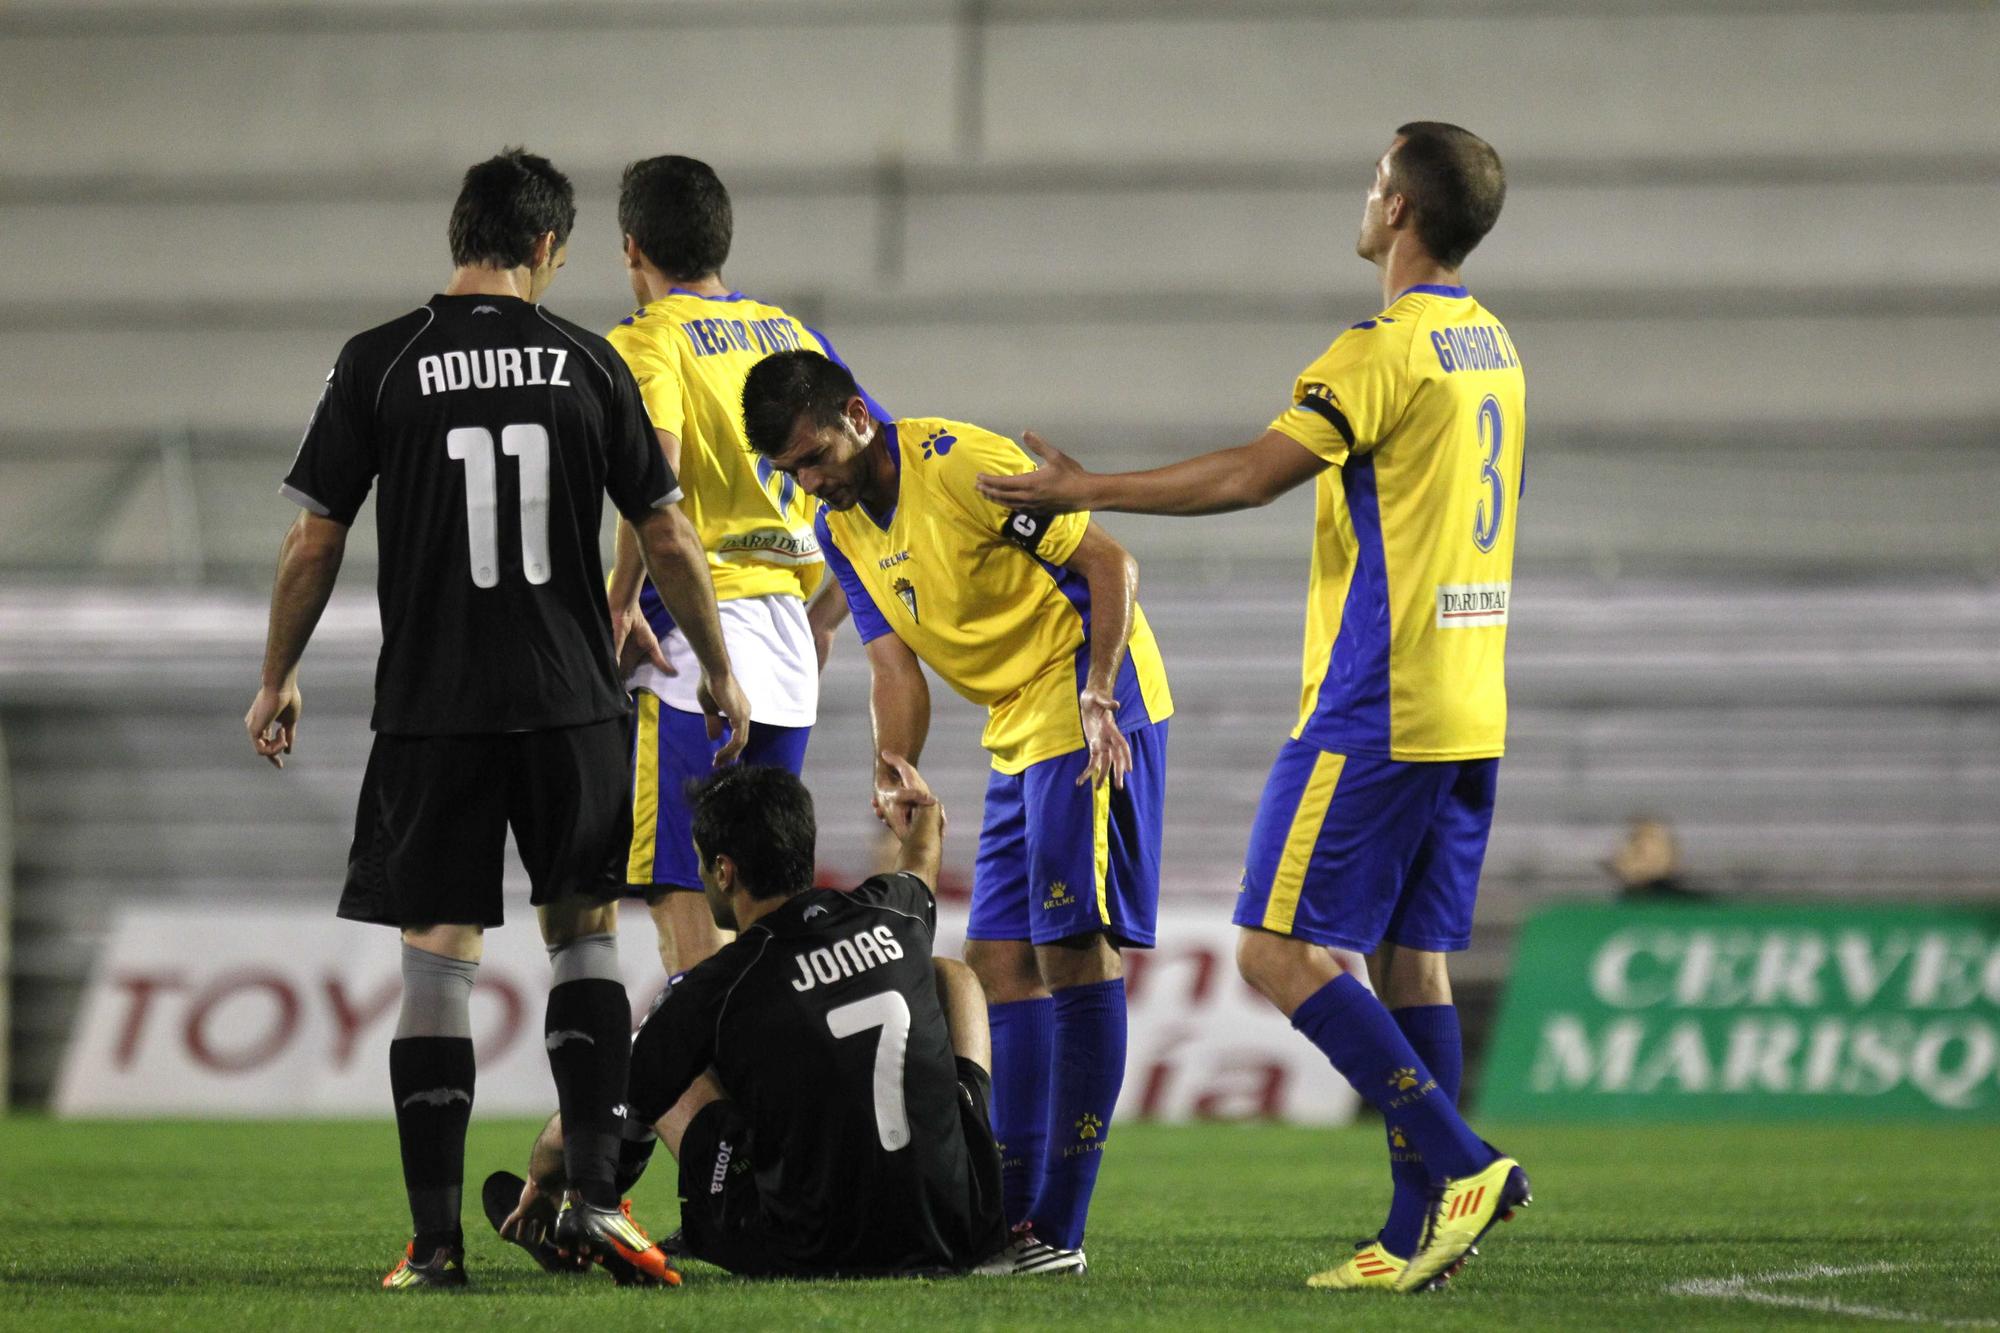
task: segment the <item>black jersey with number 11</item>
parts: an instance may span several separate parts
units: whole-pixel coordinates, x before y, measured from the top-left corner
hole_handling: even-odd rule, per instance
[[[382,649],[377,671],[373,728],[383,733],[427,735],[520,731],[579,725],[618,716],[626,707],[613,662],[599,541],[604,494],[633,521],[680,497],[629,371],[604,339],[517,297],[439,295],[411,314],[353,337],[339,355],[282,492],[310,511],[350,525],[376,478]]]

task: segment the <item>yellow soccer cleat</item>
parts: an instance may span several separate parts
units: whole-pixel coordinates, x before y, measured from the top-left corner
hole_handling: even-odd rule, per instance
[[[1391,1290],[1407,1266],[1407,1261],[1387,1251],[1377,1239],[1361,1244],[1352,1257],[1337,1267],[1314,1274],[1305,1280],[1309,1288],[1335,1290]]]
[[[1529,1179],[1516,1160],[1503,1156],[1475,1174],[1446,1181],[1433,1202],[1417,1251],[1395,1283],[1395,1291],[1418,1292],[1439,1285],[1472,1251],[1474,1244],[1497,1222],[1511,1217],[1516,1209],[1531,1202]]]

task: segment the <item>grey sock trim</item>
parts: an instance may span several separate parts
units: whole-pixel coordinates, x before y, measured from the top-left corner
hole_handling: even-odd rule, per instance
[[[595,979],[615,982],[620,980],[617,963],[616,936],[611,933],[599,933],[579,937],[563,943],[547,946],[553,970],[552,987],[575,981]]]
[[[403,994],[396,1038],[426,1037],[471,1038],[469,1009],[478,963],[453,959],[415,948],[405,943],[402,947]]]

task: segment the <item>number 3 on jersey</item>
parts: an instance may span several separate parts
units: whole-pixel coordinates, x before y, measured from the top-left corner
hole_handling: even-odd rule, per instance
[[[470,566],[473,582],[480,588],[493,588],[499,581],[497,466],[492,432],[482,427],[460,427],[446,433],[448,456],[464,464]],[[501,430],[500,451],[519,460],[520,542],[524,576],[531,585],[547,584],[551,577],[548,531],[550,478],[549,436],[543,424],[511,424]]]
[[[1500,404],[1494,396],[1488,394],[1479,405],[1476,421],[1482,455],[1481,482],[1488,492],[1480,498],[1475,514],[1473,542],[1481,552],[1491,552],[1499,536],[1504,516],[1505,480],[1499,469],[1504,443],[1504,427]]]

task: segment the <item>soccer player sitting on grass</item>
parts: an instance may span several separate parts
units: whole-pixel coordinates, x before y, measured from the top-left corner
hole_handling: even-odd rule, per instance
[[[916,756],[927,734],[931,702],[920,659],[966,697],[991,709],[983,743],[993,758],[976,867],[966,957],[987,991],[995,1051],[995,1127],[1002,1144],[1016,1272],[1081,1272],[1086,1213],[1125,1069],[1126,1019],[1121,947],[1151,948],[1155,940],[1167,722],[1173,707],[1158,646],[1136,602],[1137,562],[1084,513],[1053,520],[986,501],[973,488],[977,473],[1029,470],[1033,461],[1008,439],[946,419],[879,420],[845,368],[811,351],[788,351],[761,361],[744,383],[744,423],[751,446],[826,504],[816,528],[870,659],[876,749]],[[877,763],[878,811],[897,775]]]
[[[1496,222],[1505,192],[1501,162],[1489,144],[1455,125],[1407,123],[1376,166],[1356,251],[1380,269],[1385,309],[1347,329],[1296,381],[1290,405],[1256,441],[1146,472],[1096,476],[1030,435],[1040,470],[994,469],[978,486],[992,502],[1028,512],[1112,510],[1194,516],[1257,507],[1310,480],[1317,497],[1301,715],[1273,767],[1255,819],[1236,913],[1241,971],[1387,1120],[1395,1197],[1382,1231],[1346,1262],[1308,1280],[1313,1287],[1427,1289],[1456,1268],[1485,1230],[1529,1197],[1526,1174],[1473,1133],[1455,1109],[1461,1042],[1444,959],[1467,945],[1505,735],[1504,648],[1524,444],[1524,372],[1507,330],[1460,285],[1459,265]],[[1343,972],[1325,945],[1369,954],[1376,996]]]
[[[896,781],[882,796],[889,824],[903,844],[896,868],[846,893],[812,889],[816,829],[811,795],[793,774],[773,766],[732,767],[711,777],[691,794],[693,832],[706,899],[717,925],[738,937],[667,988],[633,1042],[620,1187],[628,1190],[650,1159],[656,1136],[678,1160],[685,1251],[740,1275],[805,1277],[962,1273],[1006,1245],[997,1149],[987,1119],[990,1049],[979,983],[962,963],[932,958],[935,883],[946,819],[919,772],[898,755],[883,756]],[[490,1220],[551,1270],[573,1267],[549,1236],[565,1170],[558,1116],[533,1146],[528,1182],[497,1172],[486,1188]],[[615,1262],[606,1264],[624,1282],[637,1275]]]

